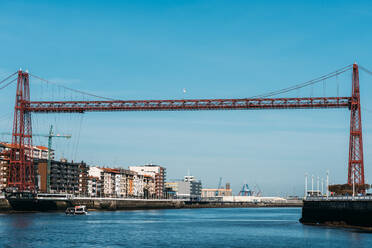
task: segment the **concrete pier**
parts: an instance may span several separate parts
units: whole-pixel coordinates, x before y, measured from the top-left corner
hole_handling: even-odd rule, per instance
[[[304,224],[317,224],[326,225],[349,226],[372,227],[372,197],[361,196],[363,197],[309,197],[304,200],[300,222]]]

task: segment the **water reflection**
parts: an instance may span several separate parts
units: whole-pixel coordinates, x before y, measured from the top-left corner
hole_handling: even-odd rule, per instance
[[[2,237],[4,242],[3,247],[30,247],[30,238],[33,234],[32,233],[32,226],[36,215],[32,214],[12,214],[2,218],[2,222],[5,222],[4,229],[4,237]]]
[[[32,218],[29,218],[32,216],[24,215],[20,215],[16,214],[11,216],[13,216],[13,217],[10,224],[14,229],[15,227],[18,231],[29,227],[32,223]]]
[[[71,247],[194,247],[316,247],[369,247],[372,242],[372,233],[364,233],[349,229],[309,226],[305,226],[297,222],[301,214],[301,209],[273,209],[193,209],[141,211],[93,212],[86,216],[66,216],[62,213],[46,213],[30,214],[0,215],[0,247],[46,247],[50,248]]]

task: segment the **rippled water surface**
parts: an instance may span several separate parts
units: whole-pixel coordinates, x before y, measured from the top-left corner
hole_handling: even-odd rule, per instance
[[[305,226],[297,222],[301,214],[301,208],[235,208],[231,209],[197,209],[107,212],[91,212],[86,216],[67,216],[63,213],[2,214],[0,216],[0,247],[143,247],[372,247],[372,233],[361,232],[356,230],[309,226]]]

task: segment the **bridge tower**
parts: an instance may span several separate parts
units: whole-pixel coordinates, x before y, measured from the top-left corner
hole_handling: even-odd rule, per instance
[[[29,76],[28,71],[24,72],[19,69],[18,73],[16,97],[14,113],[14,117],[12,139],[12,147],[10,157],[10,162],[8,180],[8,187],[14,187],[21,191],[35,191],[34,173],[32,157],[32,132],[31,113],[26,110],[30,103],[30,97]]]
[[[350,106],[351,117],[350,120],[350,129],[349,152],[348,177],[348,184],[353,184],[353,179],[356,184],[365,184],[364,175],[363,147],[362,136],[361,106],[360,101],[359,74],[358,65],[353,63],[352,86],[352,94]]]

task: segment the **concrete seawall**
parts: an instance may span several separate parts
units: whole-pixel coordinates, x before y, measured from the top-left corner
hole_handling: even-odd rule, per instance
[[[305,200],[302,211],[302,217],[300,220],[301,223],[306,224],[337,225],[340,226],[349,226],[372,227],[372,200],[364,199],[344,199],[346,200],[339,199],[329,200],[323,199],[321,200]]]
[[[5,198],[6,197],[0,197],[0,212],[2,212],[11,211],[12,209],[11,205],[9,203]]]
[[[10,200],[11,202],[4,198],[0,198],[0,211],[3,212],[26,211],[64,211],[68,207],[79,205],[86,205],[89,210],[105,211],[126,210],[153,209],[169,209],[192,208],[237,208],[260,207],[302,207],[302,201],[295,201],[284,203],[264,203],[242,202],[196,202],[176,200],[146,199],[133,199],[111,198],[97,198],[79,197],[81,198],[68,199],[64,198],[54,199],[47,199],[39,198],[35,200]]]
[[[101,199],[97,200],[93,199],[75,199],[68,203],[66,203],[72,206],[77,205],[86,205],[88,209],[97,210],[119,210],[142,209],[167,209],[180,208],[185,204],[181,201],[163,200],[151,200],[129,199]],[[66,209],[67,205],[64,205],[62,209]]]

